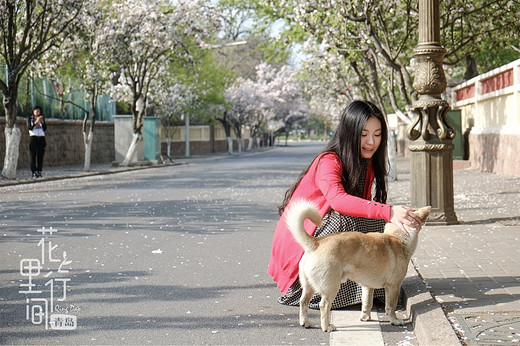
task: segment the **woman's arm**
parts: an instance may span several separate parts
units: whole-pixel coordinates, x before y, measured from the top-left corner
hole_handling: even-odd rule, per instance
[[[366,200],[362,198],[350,195],[345,191],[341,181],[342,173],[342,167],[339,158],[333,154],[329,154],[322,157],[317,167],[315,180],[317,185],[332,208],[342,214],[358,217],[363,217],[377,219],[384,219],[389,222],[391,218],[391,205]]]
[[[350,195],[346,193],[341,182],[342,172],[342,167],[339,158],[333,154],[322,156],[322,158],[316,172],[316,182],[319,188],[332,208],[342,214],[358,217],[363,217],[377,219],[384,219],[399,226],[404,233],[408,234],[403,225],[407,225],[413,227],[418,227],[422,224],[420,220],[413,211],[416,209],[404,206],[394,206],[377,202],[366,200],[362,198]]]
[[[29,130],[33,130],[35,124],[34,124],[32,120],[32,116],[29,116],[27,120],[27,126]]]

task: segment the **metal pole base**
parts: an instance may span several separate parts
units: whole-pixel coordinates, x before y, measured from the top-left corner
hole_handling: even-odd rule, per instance
[[[447,225],[459,223],[454,210],[453,189],[453,164],[452,160],[454,147],[450,140],[446,140],[442,141],[438,140],[428,141],[416,140],[414,144],[409,146],[411,153],[411,202],[412,206],[417,208],[429,205],[433,206],[427,224],[440,224]]]

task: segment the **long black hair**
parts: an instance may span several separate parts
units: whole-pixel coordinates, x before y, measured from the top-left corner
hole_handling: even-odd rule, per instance
[[[368,101],[357,100],[349,104],[344,110],[341,116],[339,124],[331,139],[326,146],[318,156],[325,152],[337,154],[342,164],[342,183],[346,192],[351,195],[362,197],[363,193],[360,186],[363,179],[367,179],[364,173],[363,159],[361,155],[361,138],[362,132],[367,121],[370,117],[375,116],[381,123],[381,143],[371,159],[375,176],[376,186],[376,191],[374,200],[381,203],[386,203],[387,195],[386,184],[387,168],[386,164],[387,160],[387,143],[388,135],[387,124],[384,116],[377,106]],[[280,216],[289,202],[291,197],[312,164],[312,162],[301,174],[294,185],[286,191],[284,201],[279,207]]]

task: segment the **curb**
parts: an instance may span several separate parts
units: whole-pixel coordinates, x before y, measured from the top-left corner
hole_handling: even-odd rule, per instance
[[[120,167],[110,166],[110,168],[99,170],[95,170],[87,172],[83,171],[71,172],[65,174],[51,175],[40,178],[34,179],[16,179],[12,180],[6,179],[0,179],[0,187],[8,186],[29,184],[36,183],[59,180],[80,178],[93,176],[113,174],[130,171],[146,169],[153,168],[157,168],[181,165],[187,164],[184,162],[180,163],[176,163],[156,165],[144,165],[124,167]]]
[[[417,341],[419,345],[461,345],[462,343],[447,318],[442,308],[438,302],[434,300],[425,283],[416,268],[416,263],[412,260],[413,267],[409,265],[407,275],[402,285],[405,293],[406,312],[411,322]]]

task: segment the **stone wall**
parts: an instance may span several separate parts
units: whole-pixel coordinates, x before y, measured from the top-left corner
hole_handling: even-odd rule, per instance
[[[44,158],[44,167],[80,165],[84,165],[84,149],[82,127],[82,121],[72,120],[46,119],[47,126],[46,137],[47,146]],[[95,125],[94,143],[92,147],[91,163],[112,163],[115,159],[114,123],[97,121]],[[190,140],[190,155],[204,155],[227,152],[227,139],[215,138],[212,146],[210,136],[206,138]],[[20,128],[22,135],[19,150],[18,169],[29,168],[29,136],[26,119],[19,117],[16,124]],[[5,154],[5,118],[0,118],[0,170],[3,166]],[[185,141],[174,141],[171,145],[171,157],[185,157]],[[167,145],[163,139],[161,143],[161,153],[167,153]],[[246,150],[249,139],[243,139],[243,150]],[[233,144],[235,153],[238,149],[238,143],[234,139]]]
[[[46,137],[47,148],[44,158],[44,170],[46,166],[59,166],[80,165],[84,164],[84,149],[82,127],[82,121],[70,120],[46,119],[47,126]],[[91,163],[108,163],[114,161],[114,125],[110,122],[103,122],[99,121],[95,123],[94,141],[92,145]],[[26,119],[19,117],[17,121],[17,125],[20,129],[22,135],[19,148],[18,168],[29,168],[29,136]],[[0,118],[0,167],[3,167],[5,155],[5,118]]]

